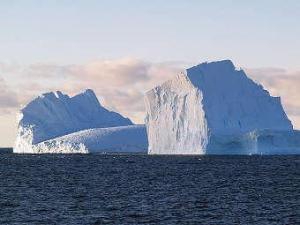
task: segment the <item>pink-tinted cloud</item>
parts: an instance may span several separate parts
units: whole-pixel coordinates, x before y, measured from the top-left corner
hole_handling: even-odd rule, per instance
[[[15,110],[15,109],[19,104],[18,99],[16,93],[11,90],[6,84],[3,78],[0,75],[0,113],[2,114],[6,114],[11,112]]]
[[[183,70],[171,62],[161,63],[152,63],[129,58],[114,60],[99,60],[80,65],[61,65],[38,63],[23,67],[19,66],[14,69],[11,65],[0,64],[0,72],[4,73],[13,81],[11,85],[17,92],[20,103],[24,104],[39,94],[49,91],[60,90],[69,94],[73,95],[87,88],[93,89],[96,93],[102,105],[112,110],[115,110],[131,118],[138,123],[142,123],[144,119],[144,103],[143,98],[146,91],[170,78]]]
[[[73,95],[87,88],[92,88],[96,93],[102,105],[112,110],[117,111],[139,123],[142,123],[144,119],[144,94],[145,92],[171,78],[184,70],[187,64],[178,62],[153,63],[129,58],[124,59],[110,60],[98,60],[84,64],[78,65],[61,65],[40,63],[24,66],[0,63],[0,75],[7,76],[5,81],[10,81],[10,89],[6,84],[2,89],[7,91],[2,93],[0,97],[2,111],[6,109],[17,111],[17,103],[24,104],[36,96],[47,91],[60,90],[69,94]],[[282,101],[289,117],[293,122],[296,128],[300,128],[300,86],[300,72],[292,72],[279,68],[259,68],[255,69],[245,69],[246,73],[252,78],[262,84],[273,95],[282,97]],[[1,80],[0,85],[5,84]],[[10,93],[12,89],[16,93]]]
[[[121,60],[97,61],[83,65],[75,65],[69,67],[69,73],[68,82],[65,82],[63,89],[70,93],[75,93],[83,89],[88,87],[93,89],[99,97],[101,102],[107,107],[113,110],[116,110],[138,122],[142,123],[144,119],[144,93],[148,90],[170,78],[183,70],[169,63],[164,64],[158,63],[151,63],[133,59],[119,59]]]

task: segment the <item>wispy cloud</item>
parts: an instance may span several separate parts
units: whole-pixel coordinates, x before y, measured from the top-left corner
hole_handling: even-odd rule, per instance
[[[69,94],[73,95],[87,88],[92,88],[96,93],[100,101],[104,106],[117,111],[139,123],[142,123],[144,119],[144,92],[172,77],[184,70],[181,64],[172,62],[158,63],[152,63],[130,58],[125,58],[116,60],[99,60],[80,65],[60,65],[40,63],[24,66],[16,65],[15,67],[11,64],[0,64],[0,72],[10,78],[10,84],[11,88],[17,91],[19,103],[24,104],[39,94],[49,91],[60,90]]]
[[[15,108],[18,107],[19,104],[18,99],[16,93],[7,86],[3,78],[0,76],[0,114],[5,114],[15,112]]]
[[[176,66],[171,63],[151,63],[134,59],[119,59],[121,60],[99,61],[92,62],[85,65],[76,65],[70,66],[68,72],[70,75],[68,78],[68,82],[65,83],[63,89],[70,93],[75,93],[87,87],[92,88],[97,94],[104,105],[111,109],[116,110],[140,123],[144,121],[144,93],[156,85],[165,81],[184,69]]]

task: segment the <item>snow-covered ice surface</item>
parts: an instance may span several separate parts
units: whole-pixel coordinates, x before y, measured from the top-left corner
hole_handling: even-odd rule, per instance
[[[125,151],[126,146],[129,151],[138,151],[139,146],[146,147],[143,144],[147,143],[147,138],[141,138],[146,135],[145,128],[138,126],[133,126],[133,123],[128,119],[115,112],[109,111],[101,106],[96,96],[92,90],[89,89],[75,96],[71,97],[60,92],[51,92],[42,95],[33,100],[20,111],[18,128],[16,141],[14,149],[14,153],[88,153],[90,149],[107,150],[119,149]],[[133,135],[135,135],[141,140],[134,140]],[[128,139],[125,139],[126,135],[128,135]],[[64,136],[68,134],[72,135]]]
[[[126,126],[103,128],[98,128],[88,129],[76,132],[49,140],[33,145],[26,146],[25,152],[30,153],[80,153],[103,152],[147,152],[148,147],[146,129],[144,125],[129,125],[131,126]]]
[[[294,131],[291,123],[284,111],[279,97],[272,97],[264,88],[247,77],[243,70],[237,70],[229,59],[217,62],[203,63],[189,69],[184,73],[178,75],[172,79],[146,93],[145,101],[147,114],[146,121],[149,145],[148,150],[149,154],[222,154],[238,153],[243,154],[266,153],[271,154],[280,151],[273,142],[280,143],[279,147],[284,150],[288,141],[292,141],[293,146],[283,153],[290,153],[299,148],[299,133]],[[232,146],[236,147],[241,144],[249,147],[233,149]],[[269,135],[273,136],[270,141]]]
[[[130,126],[125,126],[105,128],[97,128],[85,130],[77,132],[57,138],[52,141],[57,142],[64,142],[72,145],[76,145],[83,144],[89,152],[112,152],[110,151],[119,152],[147,152],[148,145],[147,141],[147,137],[145,125],[132,125]]]

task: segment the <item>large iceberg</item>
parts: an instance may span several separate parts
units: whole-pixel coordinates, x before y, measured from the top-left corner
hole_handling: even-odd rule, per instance
[[[144,125],[135,125],[128,119],[115,112],[110,111],[104,108],[99,102],[96,96],[92,90],[89,89],[80,94],[70,97],[58,91],[54,92],[46,93],[33,100],[22,109],[19,114],[19,122],[16,141],[14,149],[14,153],[85,153],[93,151],[145,151],[147,148],[147,137]]]
[[[230,60],[204,63],[191,68],[159,86],[147,92],[145,97],[146,111],[146,122],[149,146],[148,154],[261,154],[300,153],[300,133],[295,131],[283,108],[279,97],[273,97],[260,85],[248,78],[243,70],[237,70]]]

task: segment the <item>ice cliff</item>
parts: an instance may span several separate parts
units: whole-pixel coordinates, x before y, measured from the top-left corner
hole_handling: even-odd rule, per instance
[[[293,131],[293,126],[284,111],[279,97],[273,97],[260,85],[248,78],[243,70],[237,70],[230,60],[208,63],[203,63],[189,69],[184,73],[178,75],[172,79],[146,93],[145,101],[147,114],[146,122],[149,145],[148,150],[149,154],[223,154],[238,153],[243,154],[262,153],[272,153],[271,149],[277,152],[287,146],[285,139],[292,140],[292,146],[286,151],[298,149],[300,145],[298,140],[300,136],[299,133]],[[234,148],[238,147],[238,152]]]
[[[119,149],[121,150],[120,145],[132,146],[126,150],[131,152],[131,147],[135,152],[138,147],[147,147],[147,141],[146,132],[139,126],[134,126],[132,122],[128,119],[115,112],[110,111],[101,106],[96,96],[92,90],[89,89],[80,94],[70,97],[58,91],[54,92],[46,93],[36,98],[26,105],[19,113],[19,121],[14,152],[23,153],[84,153],[92,151],[103,150],[111,151]],[[137,141],[132,138],[132,133],[140,136],[141,140]],[[124,136],[128,134],[130,138],[124,142]],[[107,143],[110,138],[110,145],[106,144],[102,145],[102,141]],[[80,132],[88,129],[90,132]],[[114,139],[119,140],[118,144]],[[71,134],[70,137],[65,135]]]

